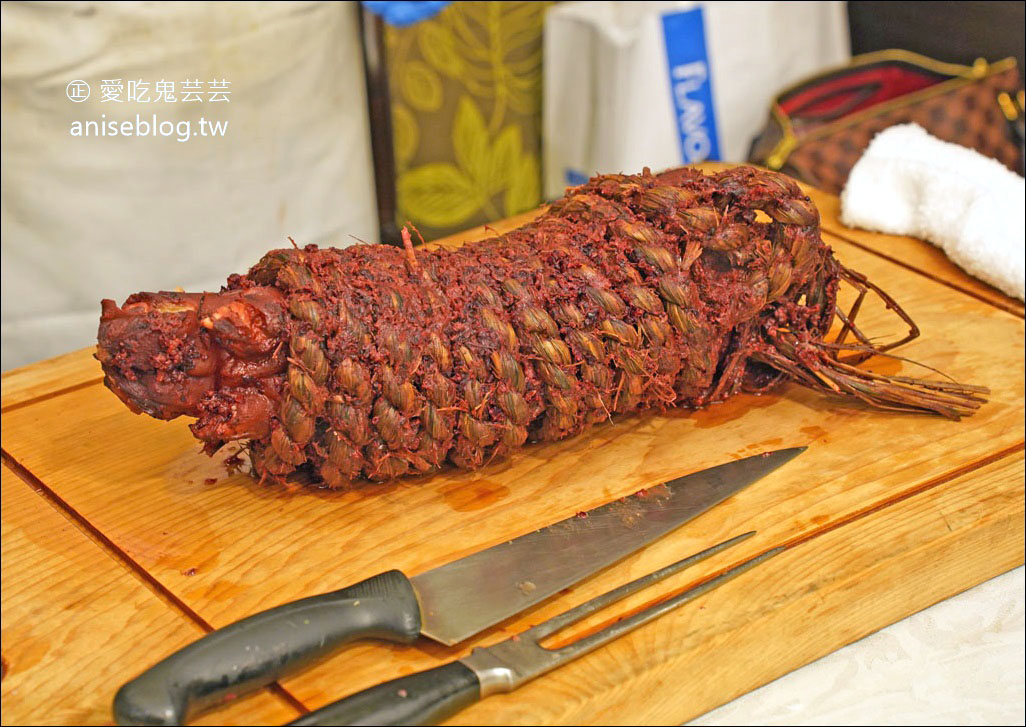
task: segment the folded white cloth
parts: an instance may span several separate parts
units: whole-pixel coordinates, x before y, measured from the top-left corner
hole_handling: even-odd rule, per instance
[[[909,235],[925,239],[942,248],[952,261],[972,275],[1023,301],[1024,297],[1024,259],[1026,219],[1026,181],[996,161],[967,148],[939,140],[914,123],[889,128],[878,134],[853,168],[841,196],[841,220],[844,225],[894,234]]]

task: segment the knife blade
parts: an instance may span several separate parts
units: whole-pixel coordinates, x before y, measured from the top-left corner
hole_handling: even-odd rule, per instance
[[[802,447],[752,456],[671,480],[569,518],[410,578],[422,612],[421,634],[447,645],[454,645],[610,565],[706,511],[798,455]]]
[[[161,661],[120,688],[113,703],[116,724],[179,725],[191,713],[259,688],[320,658],[345,643],[367,637],[409,644],[422,635],[451,646],[537,603],[630,554],[703,513],[794,458],[806,448],[799,447],[755,455],[680,477],[606,504],[412,577],[393,569],[343,589],[294,601],[253,615],[208,634]]]

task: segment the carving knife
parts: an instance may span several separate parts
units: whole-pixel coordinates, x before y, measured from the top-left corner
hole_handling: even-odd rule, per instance
[[[524,684],[600,647],[725,583],[784,551],[783,545],[748,559],[715,577],[618,619],[611,624],[558,648],[548,648],[542,645],[543,640],[603,608],[755,535],[753,531],[732,538],[603,594],[493,646],[475,648],[470,655],[444,665],[398,678],[364,690],[308,713],[287,724],[291,726],[394,725],[435,725],[478,700],[494,694],[511,692]]]
[[[322,657],[347,642],[368,637],[409,644],[422,635],[447,645],[455,645],[601,570],[687,522],[796,457],[805,447],[766,452],[687,475],[598,507],[412,577],[397,570],[388,571],[340,590],[297,600],[248,617],[211,633],[168,657],[121,687],[113,701],[116,724],[181,725],[190,713],[255,690]]]

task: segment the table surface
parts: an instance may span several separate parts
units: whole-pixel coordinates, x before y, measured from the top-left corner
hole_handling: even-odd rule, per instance
[[[783,676],[689,722],[688,726],[740,725],[857,725],[861,724],[916,725],[1022,725],[1024,715],[1024,568],[1020,567],[934,605]]]
[[[166,532],[151,541],[125,541],[124,534],[79,508],[78,494],[62,480],[76,463],[66,461],[59,470],[43,453],[23,443],[44,440],[32,412],[65,412],[73,422],[82,393],[95,388],[100,375],[89,351],[79,351],[3,374],[3,638],[4,676],[2,687],[4,723],[102,723],[109,720],[108,703],[117,684],[157,658],[221,624],[233,600],[244,596],[227,587],[196,601],[190,588],[169,587],[164,573],[139,563],[161,563],[194,545]],[[980,513],[972,509],[1000,484],[1013,509],[1022,507],[1023,439],[1021,419],[1018,428],[1005,436],[1008,442],[988,453],[975,452],[947,474],[903,495],[887,512],[855,514],[864,520],[921,517],[913,502],[922,489],[944,483],[950,503],[932,504],[952,532]],[[837,222],[837,198],[809,189],[822,212],[824,233],[837,245],[849,245],[866,256],[906,270],[1017,319],[1021,337],[1023,304],[962,273],[939,250],[921,241],[846,229]],[[324,698],[287,681],[251,698],[199,717],[195,723],[283,723]],[[702,717],[699,723],[773,722],[764,707],[790,693],[785,677]],[[965,581],[968,586],[1022,563],[1022,521],[1014,518],[985,534],[1005,544],[1003,559]],[[737,693],[701,694],[702,712],[764,682],[767,675],[753,673]],[[794,658],[792,667],[814,662],[788,676],[796,680],[831,659],[811,650]],[[822,552],[845,552],[846,545],[819,522]],[[853,628],[834,648],[874,632],[892,619],[861,630]],[[530,217],[531,213],[489,226],[496,231],[511,229]],[[207,470],[188,459],[178,474],[191,477]],[[630,722],[630,715],[612,711],[604,717],[611,722]],[[487,233],[481,228],[462,234],[458,239],[475,239]],[[566,721],[568,713],[555,711],[545,721]],[[822,718],[843,723],[844,717],[827,710]],[[593,660],[590,676],[605,663],[595,654]],[[444,497],[460,499],[466,492],[452,489]],[[89,460],[89,451],[72,451],[70,456]],[[865,648],[873,636],[844,648]],[[925,598],[920,608],[950,594]],[[145,510],[144,505],[128,502],[123,508]],[[823,611],[831,607],[824,587]],[[514,717],[529,724],[531,713]],[[786,706],[777,721],[788,722]],[[426,654],[432,658],[447,657],[447,652]],[[488,498],[477,488],[471,497]],[[1007,486],[1017,481],[1018,494]]]

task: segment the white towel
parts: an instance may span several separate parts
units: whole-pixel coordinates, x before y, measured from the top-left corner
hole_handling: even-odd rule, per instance
[[[853,168],[841,196],[841,222],[848,226],[923,238],[943,249],[952,261],[972,275],[1023,301],[1024,297],[1024,259],[1026,219],[1026,181],[996,161],[967,148],[939,140],[914,123],[889,128],[878,134]]]

